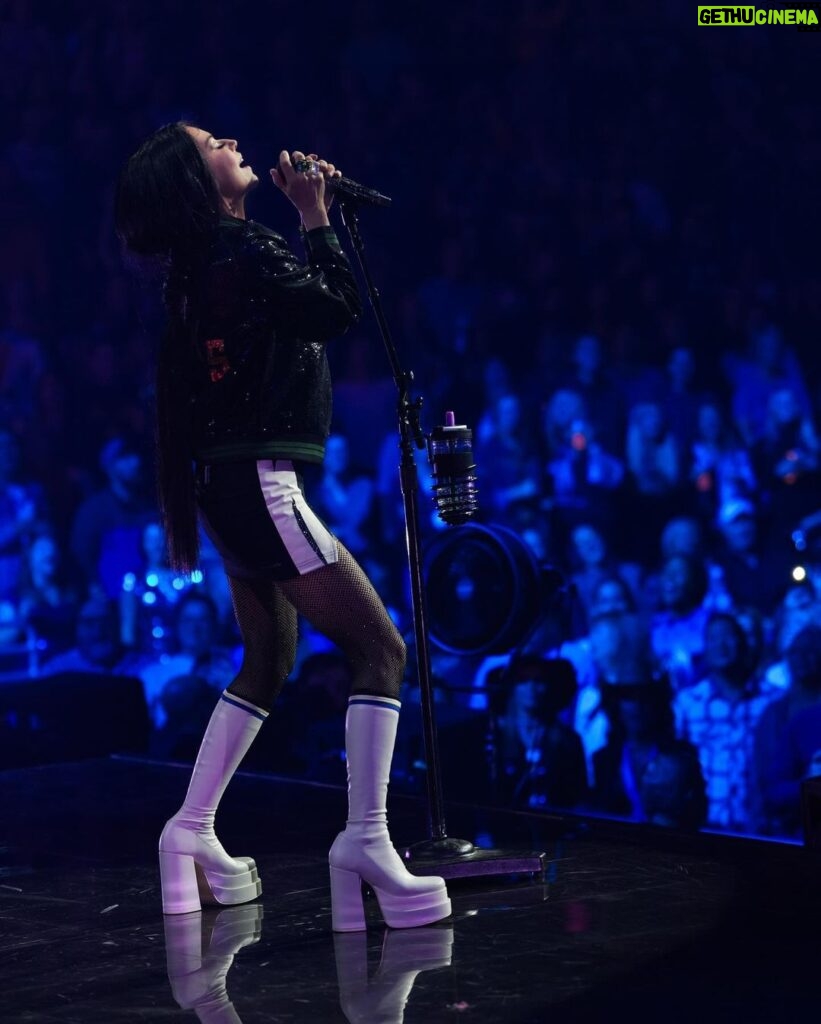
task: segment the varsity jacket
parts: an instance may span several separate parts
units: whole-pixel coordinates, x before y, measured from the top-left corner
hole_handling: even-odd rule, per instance
[[[196,344],[199,356],[193,382],[190,418],[193,455],[201,464],[263,458],[284,458],[321,463],[330,426],[332,401],[326,342],[343,333],[360,318],[362,309],[355,276],[332,228],[319,227],[303,233],[307,262],[300,262],[283,237],[260,224],[225,215],[221,217],[200,282]]]

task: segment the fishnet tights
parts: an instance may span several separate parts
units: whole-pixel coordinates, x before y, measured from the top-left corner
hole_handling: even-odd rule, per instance
[[[248,701],[265,710],[270,709],[294,665],[297,641],[297,613],[275,584],[265,581],[250,581],[227,576],[235,615],[243,641],[243,660],[239,673],[227,688],[229,692]]]
[[[339,561],[290,580],[277,582],[244,580],[228,577],[234,608],[244,645],[244,657],[240,672],[228,690],[266,710],[271,707],[294,664],[297,635],[297,614],[303,615],[312,625],[340,647],[353,670],[352,692],[398,698],[405,666],[406,653],[404,641],[388,615],[381,600],[358,563],[339,541]]]

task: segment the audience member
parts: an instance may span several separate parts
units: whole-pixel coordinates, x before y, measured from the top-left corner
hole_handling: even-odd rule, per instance
[[[631,566],[620,565],[611,553],[604,531],[588,522],[581,522],[573,531],[571,537],[571,566],[573,570],[570,578],[580,602],[585,623],[589,623],[594,606],[601,610],[602,603],[607,602],[607,587],[601,592],[600,587],[621,574],[630,572]],[[625,580],[619,580],[617,584],[626,586]]]
[[[718,508],[735,499],[750,499],[756,492],[756,479],[750,456],[735,435],[718,404],[713,402],[708,402],[701,405],[698,411],[697,428],[690,448],[691,458],[689,477],[700,497],[700,506],[706,518],[712,520]]]
[[[44,533],[33,538],[24,553],[19,591],[19,616],[24,627],[32,631],[39,649],[48,657],[71,647],[74,639],[78,602],[78,595],[67,579],[61,553],[55,537],[50,533]]]
[[[620,485],[624,477],[624,465],[620,460],[607,452],[597,440],[591,423],[581,418],[571,422],[564,445],[548,463],[547,469],[552,496],[551,505],[564,513],[564,518],[569,522],[575,521],[579,516],[592,515],[599,521],[606,520],[608,507],[613,504],[613,493]]]
[[[338,651],[328,651],[311,655],[302,663],[297,680],[288,688],[287,716],[299,719],[299,731],[291,730],[288,757],[301,775],[316,781],[338,784],[344,783],[346,775],[344,748],[344,723],[351,678],[350,667]],[[299,736],[298,742],[293,738]]]
[[[493,521],[512,527],[519,526],[518,512],[522,507],[534,502],[539,492],[539,471],[537,458],[528,441],[528,434],[522,422],[521,403],[516,395],[506,394],[498,398],[495,405],[490,436],[484,441],[475,443],[476,458],[484,483],[486,515]]]
[[[577,392],[569,389],[559,389],[551,395],[544,408],[542,423],[542,438],[548,463],[554,459],[560,458],[571,441],[573,424],[588,421],[587,410],[583,397]]]
[[[49,659],[42,668],[43,675],[52,675],[63,672],[88,672],[104,674],[132,674],[119,639],[119,625],[116,606],[103,595],[95,594],[84,602],[77,617],[75,633],[76,646]]]
[[[605,684],[644,678],[653,673],[646,632],[630,604],[626,585],[614,579],[602,583],[598,593],[603,596],[598,607],[594,605],[589,637],[575,643],[562,645],[560,653],[575,665],[579,686],[572,724],[582,740],[590,785],[594,784],[594,755],[607,743],[611,726],[603,700]]]
[[[774,649],[775,659],[766,669],[764,677],[768,685],[784,690],[790,689],[792,685],[787,654],[794,637],[809,625],[821,626],[821,606],[812,583],[807,579],[790,583],[780,604],[775,618]]]
[[[520,656],[501,674],[507,693],[503,715],[496,723],[494,738],[496,795],[504,804],[532,808],[571,808],[581,803],[586,796],[587,784],[584,752],[579,735],[559,718],[560,713],[572,704],[576,694],[576,676],[572,663],[564,659],[545,659],[532,656]]]
[[[38,486],[21,483],[18,478],[19,462],[19,444],[13,435],[5,430],[0,430],[0,598],[15,600],[19,583],[24,545],[35,532],[42,515],[40,496],[41,491]]]
[[[771,616],[789,578],[789,560],[787,551],[762,541],[754,507],[750,501],[735,499],[720,507],[718,522],[723,542],[716,558],[723,571],[725,583],[734,603],[745,603],[753,606],[766,616]]]
[[[374,483],[368,476],[356,473],[351,467],[348,440],[339,434],[328,437],[321,477],[316,491],[315,503],[317,512],[351,552],[360,557],[374,545],[372,517],[374,509]]]
[[[760,795],[765,830],[771,835],[798,835],[800,819],[800,788],[803,781],[821,775],[821,626],[813,624],[806,626],[793,638],[786,655],[792,686],[790,691],[768,706],[761,717],[756,735],[757,777],[757,790]]]
[[[578,336],[572,346],[569,371],[560,375],[557,384],[560,389],[572,391],[580,396],[588,413],[591,429],[600,437],[610,439],[622,436],[624,431],[624,411],[620,397],[620,392],[606,364],[606,354],[600,338],[593,334],[584,333]]]
[[[91,586],[100,586],[107,597],[118,598],[127,572],[138,572],[141,561],[141,540],[143,528],[156,517],[157,511],[144,496],[143,463],[138,449],[128,440],[119,436],[105,444],[100,456],[100,465],[107,478],[106,486],[85,500],[77,510],[71,529],[71,551],[77,566]]]
[[[662,530],[659,548],[663,566],[673,557],[682,556],[703,566],[707,580],[707,588],[702,604],[706,610],[728,610],[733,602],[727,590],[722,567],[709,556],[701,524],[697,518],[686,516],[676,516],[668,521]],[[649,615],[661,608],[662,604],[662,570],[645,574],[639,583],[634,583],[634,590],[641,595],[641,610]]]
[[[646,565],[649,561],[651,549],[647,543],[648,538],[658,537],[665,523],[675,514],[682,511],[680,487],[682,477],[681,454],[665,420],[663,409],[657,401],[642,401],[632,407],[629,414],[626,444],[626,457],[628,490],[622,514],[624,524],[623,545],[627,557]]]
[[[132,655],[128,663],[130,671],[142,680],[149,713],[155,729],[161,729],[165,723],[165,714],[160,696],[169,681],[179,676],[194,676],[206,682],[217,695],[229,684],[236,674],[237,668],[229,652],[218,646],[218,611],[212,600],[202,591],[195,589],[185,594],[177,604],[176,625],[176,651],[150,655]]]
[[[706,783],[708,803],[708,823],[713,827],[737,831],[754,832],[759,828],[756,786],[754,779],[754,733],[765,709],[777,697],[777,691],[760,686],[752,671],[744,631],[731,614],[715,613],[709,618],[705,633],[705,676],[695,685],[679,692],[675,697],[674,704],[678,733],[697,748]]]
[[[705,550],[701,526],[696,518],[684,516],[677,516],[672,518],[665,524],[660,537],[660,550],[663,561],[676,556],[683,556],[699,560],[703,560],[705,556]]]
[[[794,351],[787,344],[780,326],[770,321],[752,325],[748,335],[748,348],[744,357],[731,352],[724,357],[724,370],[732,391],[732,406],[734,419],[746,444],[752,449],[767,433],[771,399],[776,392],[787,389],[796,397],[800,408],[805,414],[809,412],[810,404],[803,375]]]
[[[498,403],[504,396],[514,394],[511,373],[506,364],[500,358],[490,358],[486,363],[483,370],[484,404],[481,412],[476,422],[474,433],[474,445],[477,446],[486,442],[494,435],[497,429],[496,422],[498,410]]]
[[[627,463],[634,487],[640,495],[667,496],[678,487],[680,476],[680,457],[675,438],[665,420],[664,412],[658,403],[648,401],[634,405],[630,412],[626,445]]]
[[[753,451],[760,480],[769,493],[769,502],[774,528],[787,536],[802,518],[816,510],[821,489],[821,475],[819,471],[819,441],[810,415],[804,410],[791,390],[783,388],[773,392],[769,399],[769,408],[764,433],[757,443]]]
[[[696,827],[702,823],[699,793],[703,793],[704,783],[695,767],[695,750],[685,743],[675,741],[670,699],[671,693],[666,679],[645,675],[604,684],[602,688],[602,706],[609,723],[607,743],[593,755],[594,781],[592,804],[598,810],[640,821],[663,818],[662,824]]]
[[[659,750],[656,756],[648,762],[639,784],[639,797],[645,820],[654,825],[691,831],[701,828],[706,823],[707,815],[706,786],[696,749],[685,741],[668,741]]]
[[[363,468],[375,467],[382,440],[387,431],[396,434],[396,411],[397,397],[396,386],[389,372],[389,366],[383,348],[374,344],[375,339],[363,330],[354,332],[345,339],[343,371],[335,374],[334,386],[333,429],[337,443],[346,445],[347,451],[331,453],[326,449],[326,470],[328,465],[327,456],[331,454],[345,460],[345,465],[335,473],[350,476],[350,450],[354,453],[356,465]]]
[[[765,631],[765,619],[759,611],[751,606],[742,605],[731,608],[716,608],[715,611],[731,611],[734,617],[744,632],[748,655],[751,677],[762,681],[768,656],[768,643]],[[772,688],[775,684],[773,680],[767,679],[765,683],[765,688]]]
[[[701,397],[694,388],[696,368],[695,355],[693,349],[680,345],[673,349],[667,360],[665,386],[662,394],[664,411],[671,435],[674,439],[677,451],[683,455],[689,450],[696,433]]]
[[[153,729],[150,737],[149,752],[153,757],[178,761],[193,762],[198,752],[204,730],[213,712],[214,702],[214,688],[199,675],[177,675],[164,683],[156,698],[156,719],[162,722],[161,726]]]
[[[695,682],[704,640],[704,629],[708,614],[704,606],[708,580],[704,567],[697,559],[681,555],[667,558],[663,566],[660,579],[659,606],[651,621],[651,640],[653,652],[659,664],[669,675],[675,693]]]

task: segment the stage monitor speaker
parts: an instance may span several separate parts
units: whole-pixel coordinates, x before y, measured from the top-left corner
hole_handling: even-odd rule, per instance
[[[0,683],[0,768],[21,767],[104,756],[114,753],[144,753],[148,750],[149,719],[141,681],[131,677],[78,672],[67,672],[40,678],[21,678]]]

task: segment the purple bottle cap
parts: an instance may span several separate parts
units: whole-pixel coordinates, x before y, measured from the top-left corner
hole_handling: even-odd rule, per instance
[[[445,426],[450,427],[455,426],[455,413],[452,411],[446,411],[445,416]]]

